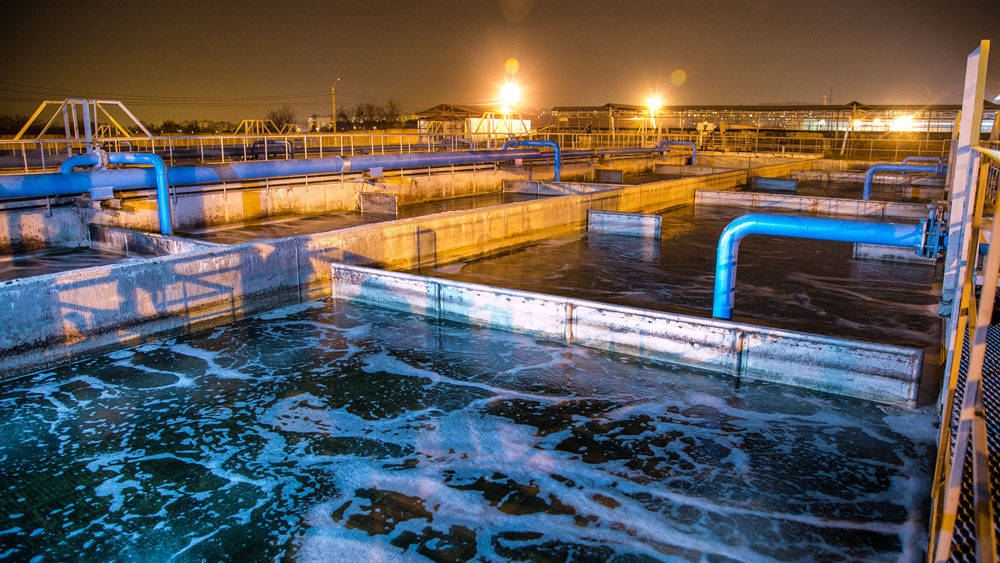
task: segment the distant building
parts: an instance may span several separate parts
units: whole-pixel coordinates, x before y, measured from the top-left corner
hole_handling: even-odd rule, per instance
[[[313,115],[308,118],[306,125],[306,131],[315,131],[332,128],[333,120],[331,116],[325,116]]]
[[[659,128],[695,130],[699,123],[711,123],[730,130],[746,129],[833,132],[848,129],[873,132],[903,131],[929,133],[951,133],[961,105],[868,105],[856,102],[843,105],[734,105],[664,106],[654,113]],[[649,123],[651,115],[648,108],[636,105],[608,103],[601,106],[559,106],[551,109],[559,129],[613,131],[642,129]],[[1000,105],[984,100],[983,133],[992,130],[994,116]]]
[[[440,104],[417,113],[417,127],[419,132],[431,136],[438,136],[470,134],[498,136],[528,133],[531,129],[531,120],[522,118],[519,113],[504,114],[489,106],[454,104]]]

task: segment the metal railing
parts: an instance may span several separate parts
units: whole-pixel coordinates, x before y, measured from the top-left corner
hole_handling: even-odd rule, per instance
[[[251,159],[304,158],[345,155],[423,152],[439,148],[442,140],[461,138],[471,140],[476,149],[497,149],[506,140],[498,134],[428,134],[415,131],[356,131],[348,133],[320,133],[285,135],[243,135],[165,136],[146,138],[105,138],[98,141],[108,150],[116,152],[147,152],[157,154],[169,164],[213,164]],[[788,153],[821,153],[828,157],[875,161],[896,162],[907,156],[948,156],[951,140],[883,139],[848,139],[844,153],[840,155],[841,139],[767,135],[743,131],[720,134],[675,133],[659,135],[655,132],[535,132],[522,138],[557,142],[564,150],[655,146],[660,140],[693,141],[703,150]],[[55,171],[63,158],[86,151],[85,142],[56,138],[0,142],[0,170],[11,172]],[[445,148],[463,149],[466,144],[454,142],[454,148],[445,143]]]
[[[989,457],[983,401],[983,367],[985,360],[988,330],[991,320],[1000,270],[1000,222],[995,215],[995,195],[991,203],[988,187],[990,170],[1000,166],[1000,150],[983,147],[974,147],[983,157],[977,157],[978,179],[968,250],[965,257],[967,266],[961,290],[961,299],[954,346],[950,352],[947,386],[943,407],[938,456],[932,486],[931,542],[927,557],[929,561],[944,562],[951,558],[956,525],[967,457],[971,453],[972,474],[971,478],[976,536],[977,561],[996,561],[996,542],[988,465]],[[994,212],[989,247],[980,271],[975,267],[978,262],[983,224],[984,208]],[[968,361],[964,382],[959,390],[959,379],[963,350],[963,341],[967,343]],[[957,420],[957,428],[953,433],[954,403],[960,391],[962,400]],[[977,273],[983,280],[980,296],[975,291]]]

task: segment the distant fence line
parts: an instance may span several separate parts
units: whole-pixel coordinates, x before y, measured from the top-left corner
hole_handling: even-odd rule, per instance
[[[168,164],[212,164],[253,159],[312,158],[342,155],[424,152],[436,148],[463,150],[468,146],[453,139],[471,139],[477,149],[499,149],[504,141],[503,136],[495,134],[431,134],[416,132],[373,132],[319,133],[284,135],[257,135],[165,136],[149,138],[106,138],[98,140],[106,150],[120,152],[152,152],[162,156]],[[528,138],[556,141],[564,150],[653,146],[661,139],[691,141],[698,143],[702,150],[752,152],[820,153],[829,158],[898,162],[907,156],[948,156],[951,140],[922,139],[848,139],[841,152],[843,140],[831,138],[804,138],[742,132],[701,136],[696,133],[663,134],[640,133],[534,132]],[[36,140],[0,141],[0,171],[50,171],[71,153],[78,154],[86,150],[84,141],[60,139],[40,139]]]

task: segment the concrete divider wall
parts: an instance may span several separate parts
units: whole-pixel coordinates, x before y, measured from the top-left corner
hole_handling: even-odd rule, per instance
[[[0,282],[0,325],[17,328],[0,332],[0,377],[10,377],[92,350],[132,341],[153,333],[200,326],[204,322],[228,322],[249,313],[296,299],[299,295],[298,246],[294,239],[281,239],[257,244],[253,243],[134,261],[123,262],[40,276]]]
[[[42,203],[42,206],[0,209],[0,254],[9,254],[36,250],[51,247],[73,247],[86,246],[88,235],[85,223],[79,209],[73,204],[53,205],[49,211]]]
[[[92,350],[160,331],[189,328],[228,320],[284,302],[322,297],[330,293],[330,264],[336,262],[406,269],[468,259],[584,230],[588,209],[630,212],[656,212],[693,202],[695,189],[731,189],[745,181],[746,172],[738,171],[620,188],[606,192],[546,199],[371,224],[327,233],[242,244],[158,258],[120,263],[0,283],[0,325],[21,327],[0,334],[0,374],[6,376],[24,372]]]
[[[499,330],[525,333],[533,336],[696,367],[730,375],[777,382],[891,404],[914,406],[923,354],[920,349],[840,339],[731,322],[652,311],[381,270],[334,264],[331,268],[331,295],[335,298],[375,305],[405,312]]]
[[[226,246],[221,244],[156,233],[148,233],[113,227],[91,224],[89,228],[90,237],[90,248],[102,251],[130,256],[138,256],[142,257],[171,255],[207,249],[219,248]]]
[[[804,212],[829,215],[842,215],[862,217],[920,219],[927,217],[928,209],[926,204],[849,199],[845,198],[825,198],[813,196],[805,196],[743,192],[733,192],[698,190],[695,195],[695,205],[720,205],[753,208]]]
[[[634,186],[618,187],[612,190],[425,216],[305,236],[301,257],[310,264],[303,264],[303,282],[311,294],[329,289],[328,263],[335,262],[363,265],[375,265],[391,269],[410,269],[485,256],[540,240],[568,235],[585,229],[587,211],[591,209],[640,213],[653,213],[694,202],[694,188],[720,190],[731,189],[745,181],[745,171],[735,171],[701,177],[684,178]]]

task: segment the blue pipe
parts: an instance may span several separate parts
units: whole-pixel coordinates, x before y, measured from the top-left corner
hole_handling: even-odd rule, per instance
[[[689,146],[692,151],[692,155],[691,166],[697,166],[697,145],[691,141],[675,141],[661,140],[657,147],[659,149],[671,146]]]
[[[908,156],[903,159],[902,164],[909,164],[913,162],[932,162],[936,164],[943,164],[943,160],[941,157],[921,156]]]
[[[102,158],[97,152],[89,152],[83,154],[75,155],[67,158],[60,166],[60,174],[70,174],[75,168],[82,167],[102,167]]]
[[[500,150],[504,152],[511,152],[507,149],[520,147],[521,146],[550,147],[554,149],[554,181],[561,181],[561,150],[559,145],[555,141],[541,140],[519,140],[511,136],[504,144]]]
[[[257,180],[267,178],[330,174],[376,168],[412,168],[540,158],[544,155],[536,150],[514,151],[473,151],[457,153],[424,153],[357,156],[349,158],[340,156],[320,158],[243,162],[209,166],[176,166],[167,168],[169,179],[175,186],[220,183],[231,181]],[[155,187],[157,183],[155,170],[147,168],[132,168],[120,170],[96,170],[87,172],[16,175],[0,175],[0,199],[72,195],[88,192],[91,188],[111,186],[119,190]],[[68,167],[94,165],[93,156],[77,155],[83,158],[70,161]]]
[[[374,168],[399,169],[547,158],[546,154],[535,150],[508,150],[519,145],[517,140],[507,142],[501,150],[448,153],[426,153],[394,154],[241,162],[209,166],[175,166],[167,168],[167,176],[173,185],[180,186],[254,180],[268,178],[331,174],[368,170]],[[158,187],[157,172],[150,168],[135,168],[81,172],[71,172],[74,168],[82,166],[101,166],[93,153],[71,157],[62,165],[60,173],[16,175],[0,175],[0,199],[72,195],[89,192],[93,188],[110,186],[118,190]],[[605,154],[631,154],[657,152],[657,149],[624,148],[581,151],[572,151],[573,155],[587,156]],[[548,141],[522,141],[521,144],[537,143],[555,147],[556,178],[560,178],[562,152],[556,144]]]
[[[735,278],[739,244],[743,237],[753,234],[822,240],[921,248],[924,229],[921,225],[867,222],[781,215],[749,214],[738,218],[727,225],[720,237],[717,250],[716,270],[713,307],[713,316],[722,319],[731,319],[734,298]]]
[[[869,200],[871,195],[871,187],[874,176],[877,172],[914,172],[933,173],[939,176],[943,174],[947,171],[947,167],[940,164],[934,165],[894,164],[877,164],[872,166],[867,170],[865,178],[862,199]]]
[[[96,151],[67,158],[60,166],[60,174],[70,174],[76,167],[93,166],[102,169],[107,164],[150,164],[152,168],[156,187],[158,212],[161,234],[172,234],[172,228],[171,213],[169,201],[169,189],[167,169],[161,157],[150,153],[105,153],[101,151]]]
[[[343,157],[343,172],[354,172],[377,168],[389,169],[422,168],[426,167],[509,161],[524,159],[540,158],[544,155],[536,150],[525,150],[511,151],[496,150],[488,151],[448,152],[371,155],[348,157]],[[307,162],[307,160],[298,160],[289,162]]]
[[[160,233],[168,235],[172,234],[172,225],[169,195],[169,189],[167,168],[160,156],[149,153],[107,153],[108,162],[112,164],[145,164],[152,165],[156,183],[157,202]]]

